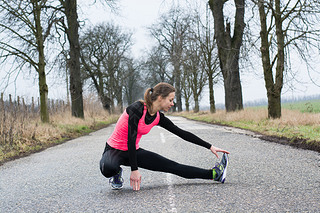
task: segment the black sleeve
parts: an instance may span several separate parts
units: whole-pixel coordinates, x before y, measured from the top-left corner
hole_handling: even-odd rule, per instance
[[[192,133],[189,132],[181,129],[177,126],[170,120],[166,117],[165,117],[163,113],[160,113],[160,120],[158,125],[159,125],[174,134],[185,140],[203,147],[210,149],[211,146],[212,145],[198,137]]]
[[[138,170],[136,152],[136,142],[138,125],[139,121],[141,118],[143,114],[144,105],[140,102],[139,101],[132,104],[126,108],[126,111],[129,116],[128,123],[128,143],[127,141],[128,146],[129,162],[131,167],[131,171]]]

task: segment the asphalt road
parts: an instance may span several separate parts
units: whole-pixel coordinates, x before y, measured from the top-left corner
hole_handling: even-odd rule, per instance
[[[130,188],[129,179],[130,171],[129,167],[124,167],[124,188],[119,191],[111,190],[108,180],[100,174],[99,162],[106,140],[113,130],[114,125],[88,135],[48,149],[30,156],[6,163],[0,167],[0,213],[13,212],[320,212],[320,156],[317,152],[302,150],[261,140],[255,135],[249,132],[196,122],[176,117],[171,117],[172,121],[182,128],[191,131],[203,139],[231,152],[227,178],[225,184],[218,183],[210,180],[184,179],[174,175],[140,169],[142,176],[142,182],[141,191],[135,192]],[[209,150],[186,142],[161,128],[155,126],[149,134],[143,137],[140,143],[141,147],[154,151],[179,162],[205,168],[211,168],[217,159]]]

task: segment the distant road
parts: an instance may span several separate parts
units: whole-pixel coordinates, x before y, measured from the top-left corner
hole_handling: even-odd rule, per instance
[[[130,187],[129,181],[130,169],[124,166],[124,189],[120,191],[112,191],[106,178],[101,175],[99,169],[99,162],[106,140],[113,130],[114,125],[91,134],[48,149],[30,156],[6,163],[0,167],[0,212],[320,212],[320,156],[317,152],[296,149],[291,147],[263,141],[248,132],[238,131],[232,128],[216,126],[188,120],[178,117],[171,117],[174,123],[182,128],[190,131],[219,147],[230,151],[230,163],[226,183],[222,184],[208,180],[188,180],[170,174],[153,172],[141,169],[142,179],[142,186],[140,191],[134,192]],[[157,152],[179,162],[205,168],[211,168],[216,160],[213,154],[208,150],[184,141],[161,128],[155,127],[150,134],[142,138],[141,147]]]

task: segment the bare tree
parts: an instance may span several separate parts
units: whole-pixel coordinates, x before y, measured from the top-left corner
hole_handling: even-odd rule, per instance
[[[152,48],[148,54],[148,57],[143,67],[142,68],[146,74],[146,85],[147,87],[151,87],[155,85],[160,82],[167,82],[173,85],[174,84],[174,80],[172,72],[172,69],[170,69],[170,63],[169,59],[166,54],[165,50],[162,46],[158,45],[156,45],[156,46]]]
[[[194,37],[199,43],[199,48],[201,55],[201,65],[206,72],[208,77],[209,94],[210,108],[211,114],[216,112],[215,104],[214,91],[213,86],[218,83],[221,79],[221,72],[219,68],[218,54],[213,32],[210,25],[210,20],[207,7],[206,10],[206,22],[207,23],[203,24],[198,14],[195,18],[197,28],[194,33]]]
[[[122,65],[123,65],[124,75],[125,76],[123,89],[124,89],[125,100],[127,104],[130,104],[139,99],[142,99],[144,94],[144,88],[142,83],[141,68],[143,63],[127,58],[129,59],[126,59]]]
[[[105,109],[112,110],[114,107],[114,100],[116,100],[120,108],[122,107],[123,98],[122,96],[123,92],[124,80],[126,77],[123,64],[127,59],[132,44],[131,39],[132,34],[124,32],[121,28],[112,24],[101,24],[90,28],[84,32],[83,36],[81,36],[81,62],[83,66],[83,74],[85,79],[90,79],[92,82],[96,90]]]
[[[93,85],[96,90],[101,102],[103,107],[111,113],[111,99],[106,92],[104,88],[105,86],[105,79],[107,74],[105,72],[102,65],[102,61],[106,60],[107,54],[103,51],[108,50],[103,43],[108,41],[105,34],[103,34],[107,32],[100,32],[104,30],[104,26],[99,26],[86,30],[80,38],[80,43],[82,47],[80,57],[81,57],[82,73],[84,80],[91,79]]]
[[[77,0],[59,0],[62,7],[56,8],[61,11],[62,11],[66,19],[66,24],[64,18],[61,22],[68,39],[69,45],[69,55],[70,57],[68,63],[69,71],[70,79],[69,77],[70,82],[70,86],[71,106],[72,116],[78,117],[80,118],[84,118],[83,103],[83,92],[80,71],[80,55],[79,32],[79,28],[77,8]]]
[[[284,82],[284,72],[290,70],[290,55],[294,50],[298,52],[303,59],[308,63],[308,50],[317,46],[320,36],[320,29],[319,25],[320,17],[320,1],[306,0],[282,1],[278,0],[266,1],[258,0],[256,3],[259,8],[261,46],[260,51],[261,51],[264,74],[265,85],[267,90],[268,104],[268,118],[281,118],[281,93]]]
[[[239,67],[239,58],[240,50],[242,43],[243,33],[245,25],[244,20],[245,4],[245,0],[234,0],[235,7],[235,11],[234,27],[232,31],[230,21],[226,20],[223,11],[225,3],[229,0],[209,0],[209,5],[214,17],[214,22],[215,38],[217,43],[218,49],[218,53],[220,62],[220,66],[223,76],[224,80],[225,98],[225,104],[227,112],[232,111],[244,109],[243,108],[242,91],[240,78]],[[233,36],[231,34],[233,30]]]
[[[155,24],[150,28],[151,34],[166,51],[172,65],[173,69],[173,75],[176,91],[176,104],[178,111],[182,111],[181,83],[181,71],[183,50],[185,45],[187,33],[189,27],[190,21],[189,16],[183,13],[183,11],[179,8],[172,8],[169,12],[161,16],[159,22]]]
[[[188,68],[186,64],[183,65],[182,74],[182,82],[184,82],[183,86],[182,87],[182,94],[185,100],[185,107],[187,112],[191,111],[190,110],[190,104],[192,100],[192,96],[193,92],[191,85],[192,83],[192,79],[190,77],[190,68]]]
[[[49,116],[47,103],[48,101],[48,87],[46,81],[46,73],[45,69],[46,65],[45,50],[45,43],[48,39],[50,32],[53,23],[57,21],[55,17],[55,12],[47,7],[51,1],[37,1],[33,0],[23,1],[10,1],[0,0],[0,14],[1,16],[0,31],[2,39],[0,43],[1,55],[2,63],[10,62],[11,58],[17,65],[11,68],[14,69],[23,70],[28,67],[32,68],[37,72],[40,97],[40,115],[42,122],[49,122]]]
[[[205,70],[201,65],[202,57],[201,52],[199,46],[199,41],[190,37],[186,45],[186,51],[184,57],[184,61],[183,65],[185,72],[184,71],[185,77],[184,75],[185,82],[184,86],[187,87],[184,91],[189,91],[188,87],[192,91],[194,103],[195,103],[194,110],[194,112],[199,112],[200,107],[199,104],[200,96],[203,90],[203,89],[207,82],[207,76]],[[187,93],[184,94],[187,95]],[[187,102],[187,97],[186,100]]]
[[[79,24],[77,6],[77,0],[59,0],[59,4],[56,3],[49,6],[54,9],[58,12],[60,12],[60,22],[56,25],[57,29],[57,35],[58,33],[63,41],[66,34],[69,46],[67,61],[66,65],[67,65],[66,69],[69,70],[69,87],[71,98],[71,107],[72,115],[80,118],[84,118],[83,103],[83,92],[80,69],[80,55],[79,32]],[[106,6],[112,9],[113,11],[117,10],[116,0],[99,0],[100,5]],[[64,40],[62,43],[63,50],[65,45]],[[94,5],[98,1],[94,0],[92,2]],[[65,34],[61,36],[59,31],[61,31]]]

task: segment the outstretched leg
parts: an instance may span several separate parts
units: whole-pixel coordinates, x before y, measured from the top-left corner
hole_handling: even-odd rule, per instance
[[[170,173],[186,178],[191,179],[195,178],[206,179],[213,179],[213,173],[212,169],[204,169],[186,165],[180,164],[176,162],[166,158],[160,155],[150,151],[145,150],[141,148],[137,150],[137,161],[138,167],[154,171],[157,171]]]

